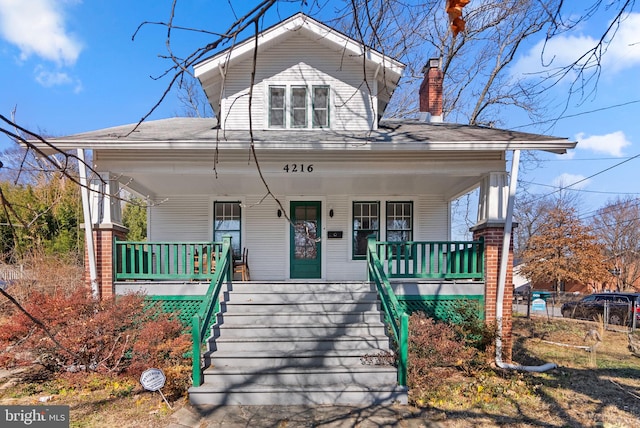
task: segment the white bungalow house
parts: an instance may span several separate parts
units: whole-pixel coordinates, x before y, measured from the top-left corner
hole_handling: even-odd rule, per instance
[[[442,119],[442,76],[437,59],[428,61],[420,94],[421,118],[406,120],[384,120],[385,109],[399,83],[404,65],[305,15],[300,13],[248,39],[197,64],[194,69],[217,118],[172,118],[104,129],[51,140],[59,149],[91,150],[94,167],[103,181],[95,181],[91,214],[96,260],[93,285],[102,297],[142,288],[150,295],[204,295],[221,262],[222,246],[212,247],[228,234],[236,260],[247,250],[250,278],[234,283],[221,312],[232,312],[233,293],[257,292],[263,294],[247,295],[240,313],[253,312],[257,301],[267,306],[269,290],[292,288],[286,300],[293,301],[305,294],[315,304],[333,293],[343,303],[356,293],[389,283],[406,310],[418,302],[446,300],[446,296],[479,297],[487,322],[503,317],[503,345],[507,360],[510,352],[511,268],[499,272],[503,248],[509,191],[506,157],[508,151],[541,150],[562,153],[576,145],[563,138],[447,123]],[[298,376],[295,385],[276,391],[272,402],[352,402],[402,399],[402,390],[373,394],[374,387],[364,386],[370,398],[361,400],[345,393],[360,381],[352,377],[363,368],[350,368],[347,377],[331,382],[351,386],[311,396],[300,379],[314,378],[307,373]],[[148,200],[148,243],[125,243],[118,197],[114,197],[122,187]],[[481,192],[473,243],[451,243],[451,201],[478,186]],[[259,394],[229,396],[230,385],[217,385],[205,373],[204,383],[194,375],[193,402],[260,404]],[[204,359],[220,369],[234,364],[221,357],[216,361],[216,352],[248,352],[246,335],[239,350],[218,340]],[[367,251],[369,235],[384,277],[379,280]],[[256,373],[236,373],[245,387]],[[282,301],[267,310],[279,315],[286,311]],[[333,313],[336,309],[323,304],[319,311]],[[221,389],[227,388],[220,399],[209,398]],[[504,308],[497,306],[497,295],[504,295]],[[276,321],[252,320],[254,326]],[[297,364],[287,360],[287,374]],[[382,295],[383,306],[395,299]],[[509,284],[501,293],[500,280]],[[232,325],[229,315],[221,325]],[[238,354],[229,361],[244,361]],[[302,316],[315,320],[317,313]],[[281,347],[269,342],[268,349]],[[341,346],[331,345],[332,353]]]

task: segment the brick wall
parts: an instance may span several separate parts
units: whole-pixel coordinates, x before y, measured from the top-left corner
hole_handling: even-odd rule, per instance
[[[499,273],[502,250],[504,229],[503,226],[482,226],[474,230],[474,240],[484,237],[485,253],[485,319],[487,323],[495,323],[496,319],[496,305]],[[511,361],[512,353],[512,312],[513,290],[513,261],[512,240],[510,243],[509,260],[507,264],[507,272],[506,281],[503,299],[502,340],[503,352],[502,357],[505,362]]]

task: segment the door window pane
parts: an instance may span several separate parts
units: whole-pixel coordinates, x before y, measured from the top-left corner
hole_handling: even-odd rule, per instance
[[[317,239],[317,212],[315,207],[297,207],[295,210],[295,218],[294,227],[295,235],[294,240],[295,244],[294,257],[297,259],[317,259],[317,247],[316,243]]]

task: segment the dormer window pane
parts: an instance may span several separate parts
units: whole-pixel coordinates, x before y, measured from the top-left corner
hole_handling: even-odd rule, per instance
[[[313,127],[329,127],[329,86],[313,86]]]
[[[307,87],[291,87],[291,127],[307,127]]]
[[[269,127],[285,127],[285,86],[269,86]]]

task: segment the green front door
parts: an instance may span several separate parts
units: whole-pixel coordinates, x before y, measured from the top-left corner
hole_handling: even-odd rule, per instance
[[[320,215],[321,209],[321,202],[315,201],[306,201],[302,202],[291,202],[290,206],[291,218],[293,225],[291,226],[290,255],[290,278],[298,278],[317,279],[321,278],[321,219]]]

